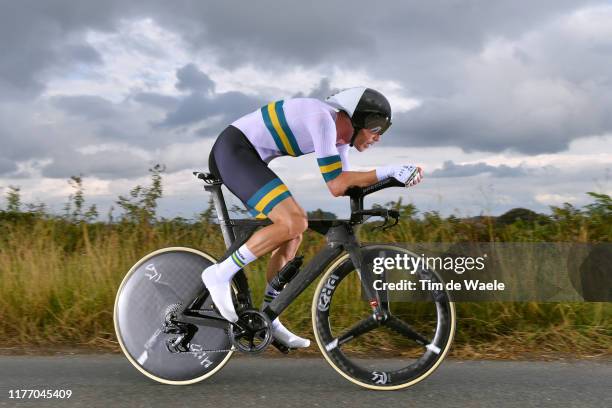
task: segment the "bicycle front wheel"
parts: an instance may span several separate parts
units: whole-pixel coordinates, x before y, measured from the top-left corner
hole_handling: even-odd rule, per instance
[[[436,369],[449,351],[454,336],[456,320],[455,305],[444,290],[417,291],[413,294],[406,292],[393,294],[386,290],[377,290],[383,310],[388,314],[384,321],[377,321],[368,300],[361,295],[361,280],[348,254],[344,254],[327,269],[315,290],[312,307],[313,328],[318,346],[329,364],[346,379],[362,387],[379,390],[393,390],[405,388],[422,381]],[[371,271],[375,258],[418,257],[403,247],[391,245],[367,245],[362,247],[363,271]],[[419,270],[412,280],[426,279],[431,282],[443,283],[438,274],[431,270]],[[382,282],[397,282],[406,275],[387,270],[380,277]]]
[[[119,287],[114,307],[114,321],[117,338],[122,350],[128,359],[141,373],[161,383],[178,385],[195,383],[209,377],[222,368],[232,355],[231,346],[226,327],[218,324],[190,326],[190,330],[194,332],[187,349],[179,351],[172,347],[172,343],[178,338],[177,330],[171,331],[167,330],[167,321],[177,315],[183,306],[187,306],[205,288],[201,279],[201,272],[216,261],[213,257],[203,252],[183,247],[173,247],[159,250],[147,255],[132,267]],[[207,299],[202,308],[210,308],[211,300]],[[222,350],[215,353],[209,350]]]

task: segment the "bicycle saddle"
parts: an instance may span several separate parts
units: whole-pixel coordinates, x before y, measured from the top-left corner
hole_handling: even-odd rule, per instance
[[[221,180],[211,173],[194,171],[193,174],[195,176],[199,179],[203,180],[208,184],[221,184],[223,180]]]

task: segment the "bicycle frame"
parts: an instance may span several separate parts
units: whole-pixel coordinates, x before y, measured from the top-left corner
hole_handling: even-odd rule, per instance
[[[326,236],[327,245],[316,254],[314,258],[306,265],[298,273],[264,311],[272,321],[277,317],[318,277],[323,274],[327,266],[331,264],[343,251],[347,250],[355,267],[362,277],[362,285],[376,316],[384,317],[386,313],[381,304],[378,294],[373,289],[371,273],[361,273],[362,262],[360,244],[355,235],[353,226],[362,222],[363,218],[355,219],[352,216],[351,220],[340,220],[312,219],[308,221],[308,228]],[[206,181],[205,190],[211,193],[218,220],[227,250],[222,259],[224,259],[245,243],[257,228],[272,224],[269,220],[237,219],[230,219],[222,192],[222,182],[207,175],[197,176]],[[234,282],[237,287],[237,300],[248,307],[253,307],[248,281],[242,269],[234,276]],[[205,316],[189,313],[189,309],[196,309],[203,303],[208,293],[204,290],[183,312],[185,317],[195,323],[202,318],[211,319],[219,319],[218,315],[214,316],[209,313]],[[351,195],[351,209],[355,212],[363,209],[363,194]]]

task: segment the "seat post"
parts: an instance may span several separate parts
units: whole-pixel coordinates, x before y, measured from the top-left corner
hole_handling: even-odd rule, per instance
[[[231,225],[229,216],[221,188],[222,184],[221,182],[216,182],[204,186],[204,189],[212,194],[213,202],[223,237],[227,249],[235,241],[235,237],[233,229]]]

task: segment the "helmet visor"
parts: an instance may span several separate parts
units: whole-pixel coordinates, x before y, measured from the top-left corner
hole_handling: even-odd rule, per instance
[[[370,131],[379,135],[381,135],[392,125],[390,118],[379,114],[371,114],[365,117],[364,124],[363,128],[370,130]]]

